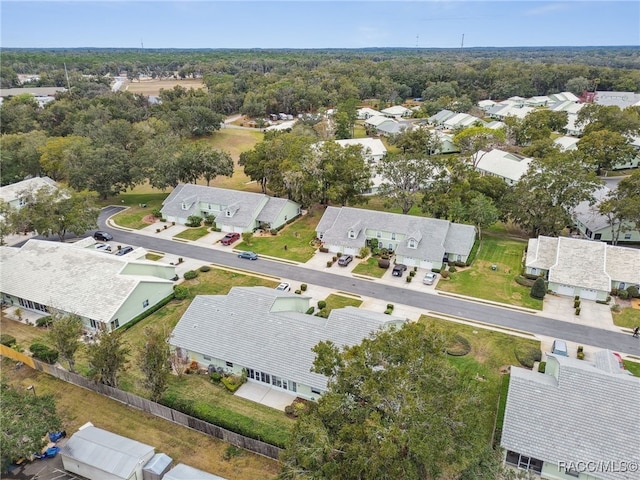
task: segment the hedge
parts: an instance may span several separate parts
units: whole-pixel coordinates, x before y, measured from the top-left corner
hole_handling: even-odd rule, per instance
[[[478,251],[480,244],[480,240],[476,239],[468,257],[466,262],[464,262],[465,267],[466,266],[470,266],[473,262],[474,261]]]
[[[542,355],[540,350],[534,347],[528,346],[521,346],[523,347],[518,347],[513,351],[519,363],[523,366],[532,369],[536,361],[540,361]]]
[[[16,344],[16,338],[8,334],[0,334],[0,344],[5,345],[3,346],[11,347]]]
[[[515,277],[515,281],[520,285],[531,288],[535,282],[535,280],[521,275],[519,275]]]
[[[189,280],[194,279],[196,278],[198,274],[197,272],[193,270],[188,270],[190,271],[186,271],[183,276],[185,280]]]
[[[32,353],[34,358],[41,360],[49,364],[54,364],[58,359],[59,354],[56,350],[49,347],[43,344],[37,343],[32,343],[29,349]]]
[[[171,293],[170,295],[161,300],[156,304],[150,308],[149,308],[121,327],[119,329],[123,331],[131,327],[147,317],[153,313],[154,313],[167,304],[174,298],[174,293]]]

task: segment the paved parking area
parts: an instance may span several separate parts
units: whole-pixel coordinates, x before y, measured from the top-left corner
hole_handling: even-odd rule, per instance
[[[1,479],[14,480],[84,480],[84,478],[68,472],[63,469],[61,456],[59,454],[52,458],[45,459],[28,462],[16,467],[9,472],[1,475]],[[56,446],[61,447],[68,439],[64,438],[56,443]]]

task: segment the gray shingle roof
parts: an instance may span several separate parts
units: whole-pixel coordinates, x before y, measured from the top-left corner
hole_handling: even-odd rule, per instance
[[[258,221],[271,224],[276,221],[279,215],[288,203],[295,203],[290,200],[282,198],[272,197],[268,197],[268,200],[265,206],[261,210],[257,217]]]
[[[154,447],[142,443],[107,431],[93,426],[88,426],[77,432],[61,447],[60,454],[91,466],[102,471],[123,479],[128,479],[134,471],[140,460],[145,458],[149,453],[154,451]]]
[[[365,245],[366,240],[365,233],[366,229],[378,230],[411,236],[419,241],[417,248],[409,248],[406,241],[400,242],[397,248],[396,254],[431,261],[441,261],[445,253],[468,255],[475,240],[475,227],[470,225],[454,224],[446,220],[397,214],[347,207],[338,208],[334,207],[328,207],[317,227],[318,234],[323,234],[323,242],[330,245],[358,248]],[[356,237],[352,239],[348,237],[349,229],[358,222],[363,226]],[[417,235],[418,231],[421,237]]]
[[[50,178],[45,176],[46,177],[36,177],[0,187],[0,199],[8,203],[18,199],[23,191],[39,190],[43,187],[57,188],[57,183]]]
[[[109,255],[99,251],[70,244],[31,239],[21,248],[0,246],[0,288],[2,292],[96,320],[105,322],[111,320],[122,304],[140,283],[149,282],[173,286],[172,281],[150,276],[124,274],[128,263],[143,263],[157,265],[153,262],[143,261],[132,261],[124,257]]]
[[[321,341],[330,340],[339,346],[358,344],[371,333],[384,326],[404,320],[400,318],[350,307],[332,310],[328,320],[303,313],[309,306],[309,298],[264,287],[233,287],[227,296],[197,296],[193,301],[176,326],[171,339],[172,345],[292,380],[298,383],[325,390],[327,379],[322,375],[310,372],[315,355],[310,349]],[[292,297],[297,303],[297,312],[291,304]]]
[[[549,374],[544,374],[512,366],[501,444],[504,448],[551,463],[602,461],[640,463],[640,379],[623,373],[611,373],[585,361],[564,357],[548,355],[546,371],[550,371],[550,363],[558,362],[558,380]],[[597,472],[597,477],[603,480],[636,480],[638,472],[607,471]]]

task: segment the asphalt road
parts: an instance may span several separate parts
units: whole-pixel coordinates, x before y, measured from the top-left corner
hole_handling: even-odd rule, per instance
[[[295,281],[322,286],[363,296],[387,300],[396,304],[402,304],[438,313],[446,314],[550,337],[560,338],[580,344],[609,349],[627,354],[640,356],[640,340],[630,335],[557,320],[543,316],[450,297],[422,293],[375,282],[307,269],[276,261],[271,261],[263,258],[257,261],[251,261],[238,258],[236,254],[139,234],[110,228],[106,223],[108,218],[123,208],[115,206],[103,209],[99,218],[100,228],[111,232],[119,243],[129,244],[193,259],[290,279]]]

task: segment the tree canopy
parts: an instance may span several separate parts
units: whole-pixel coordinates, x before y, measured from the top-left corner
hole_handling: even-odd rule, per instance
[[[448,361],[445,352],[445,337],[437,331],[427,331],[422,324],[409,323],[397,330],[377,332],[358,345],[341,349],[330,342],[322,342],[314,348],[316,355],[313,371],[328,376],[328,390],[308,413],[301,416],[294,428],[291,441],[283,455],[283,479],[359,479],[363,478],[398,479],[448,478],[476,460],[486,441],[478,427],[479,417],[477,384],[471,383]]]

